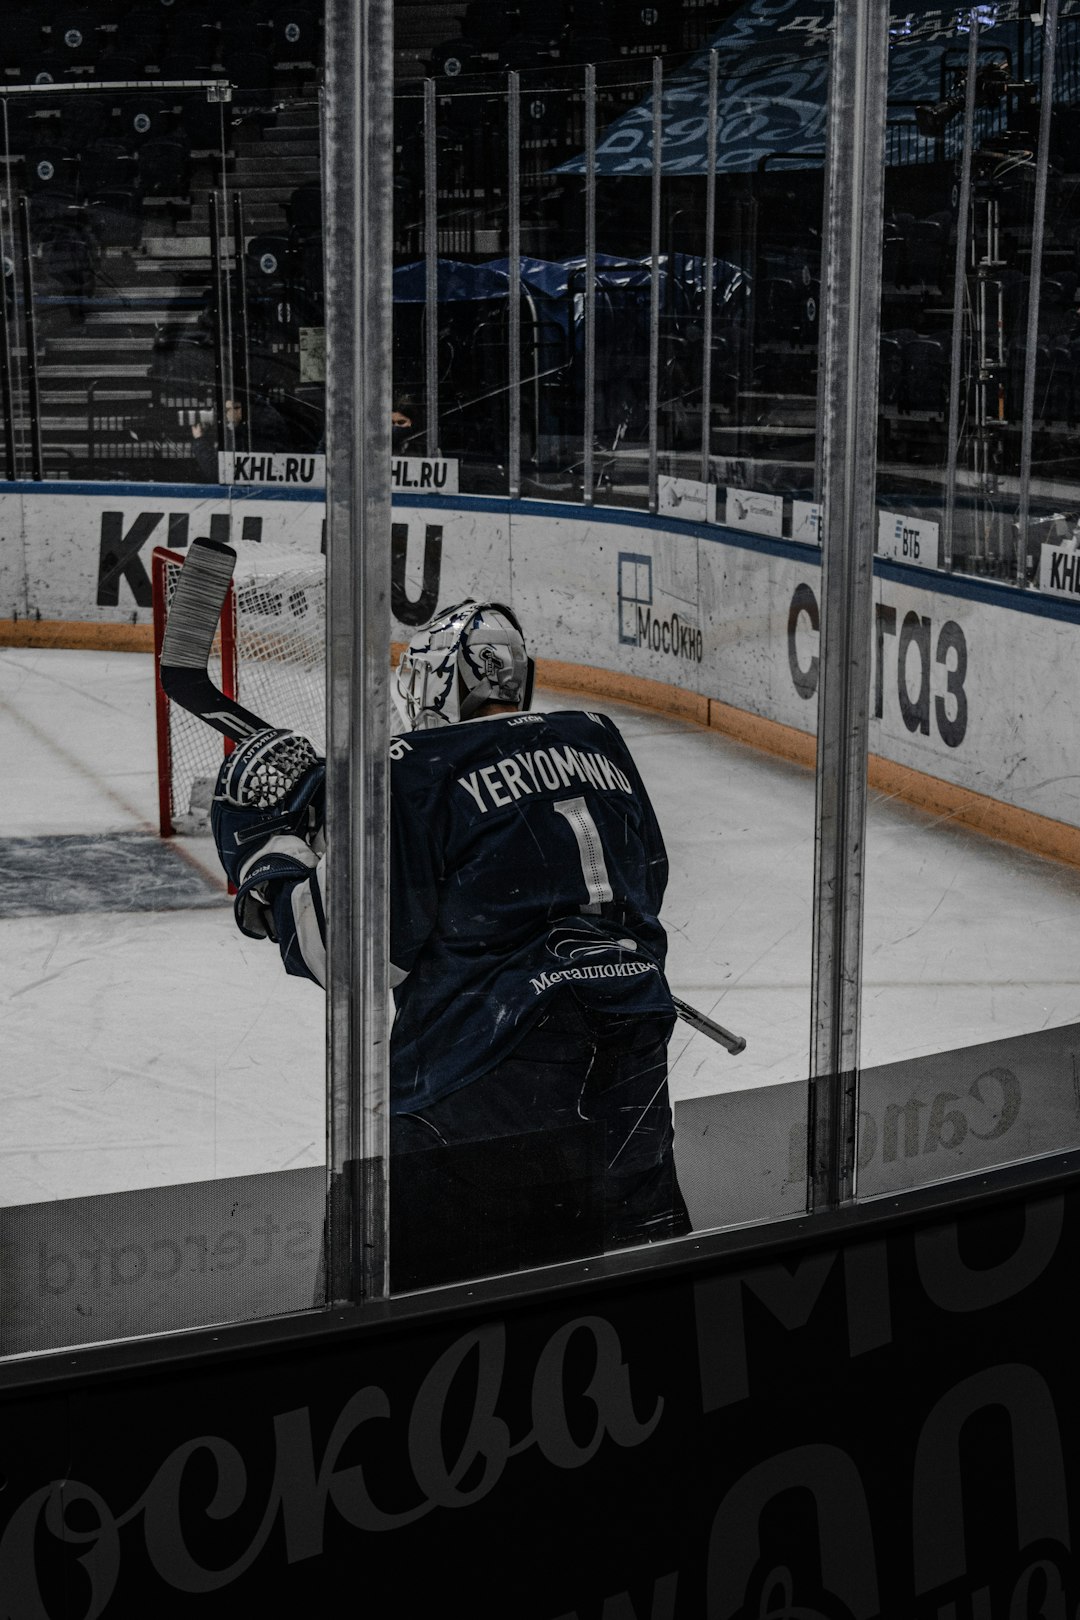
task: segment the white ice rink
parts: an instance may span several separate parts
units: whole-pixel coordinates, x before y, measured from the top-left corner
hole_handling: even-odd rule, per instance
[[[151,659],[146,655],[0,649],[0,1005],[2,1009],[0,1204],[17,1204],[316,1164],[324,1155],[324,997],[310,984],[286,978],[274,949],[237,933],[208,838],[158,845]],[[748,1038],[747,1050],[736,1059],[680,1024],[670,1054],[675,1097],[806,1078],[808,1064],[813,828],[813,775],[691,725],[604,703],[625,731],[655,804],[669,847],[671,878],[663,919],[670,935],[670,975],[674,992]],[[880,797],[871,797],[862,1056],[866,1066],[1080,1019],[1075,945],[1080,925],[1080,872],[1020,853]],[[544,692],[538,707],[576,706],[580,700]]]

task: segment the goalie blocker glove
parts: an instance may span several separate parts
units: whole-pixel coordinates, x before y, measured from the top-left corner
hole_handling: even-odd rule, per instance
[[[268,729],[253,736],[226,758],[219,772],[211,811],[211,825],[221,863],[236,892],[233,908],[238,928],[249,937],[279,940],[273,909],[275,883],[307,876],[324,850],[325,765],[307,739],[290,732]]]

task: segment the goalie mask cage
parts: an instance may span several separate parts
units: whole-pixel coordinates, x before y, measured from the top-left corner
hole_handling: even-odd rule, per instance
[[[321,556],[309,559],[243,558],[243,568],[230,584],[208,666],[209,677],[226,695],[240,702],[275,726],[304,734],[320,754],[325,753],[325,562]],[[164,695],[158,675],[166,619],[185,554],[160,547],[153,551],[152,564],[159,817],[160,835],[208,833],[212,793],[218,770],[232,743]]]

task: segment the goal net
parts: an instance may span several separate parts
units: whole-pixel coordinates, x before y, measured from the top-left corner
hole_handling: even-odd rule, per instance
[[[325,560],[242,555],[224,605],[209,665],[209,676],[220,689],[273,726],[296,731],[307,737],[319,753],[325,753]],[[222,759],[232,746],[217,732],[165,697],[157,675],[166,618],[185,554],[158,547],[153,554],[153,594],[160,831],[162,835],[208,833],[212,791]]]

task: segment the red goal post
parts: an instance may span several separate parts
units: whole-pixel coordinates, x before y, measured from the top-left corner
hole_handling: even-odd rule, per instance
[[[207,673],[224,694],[247,705],[277,726],[303,733],[321,754],[325,749],[325,562],[322,555],[277,557],[244,553],[228,590]],[[233,745],[165,696],[157,672],[169,605],[185,554],[158,546],[152,556],[159,823],[161,836],[208,833],[211,795],[221,761]]]

